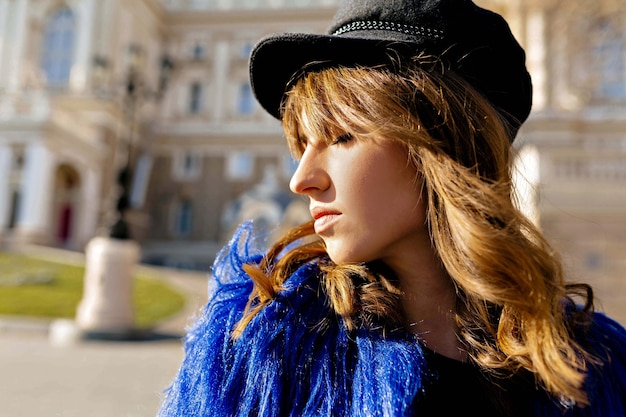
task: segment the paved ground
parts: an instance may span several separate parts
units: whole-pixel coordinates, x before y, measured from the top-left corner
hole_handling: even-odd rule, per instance
[[[107,343],[85,342],[70,347],[52,348],[43,337],[1,337],[0,342],[0,415],[7,417],[61,416],[68,417],[135,417],[154,416],[159,404],[161,391],[173,376],[182,357],[179,342],[111,342]]]
[[[180,338],[184,333],[184,327],[206,297],[206,274],[172,273],[167,279],[189,294],[190,302],[185,312],[159,326],[149,339],[138,341],[113,341],[81,339],[76,342],[60,346],[52,343],[49,335],[51,322],[0,317],[0,417],[143,417],[154,416],[159,406],[162,391],[174,376],[182,358],[182,346]]]

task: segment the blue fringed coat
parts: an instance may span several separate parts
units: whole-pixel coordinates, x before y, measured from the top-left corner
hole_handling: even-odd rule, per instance
[[[414,397],[419,393],[428,374],[424,353],[411,334],[400,332],[384,336],[379,332],[362,329],[349,333],[338,319],[334,319],[321,287],[316,265],[304,265],[285,284],[287,288],[273,302],[254,317],[240,338],[233,342],[229,333],[241,317],[253,285],[241,267],[244,263],[261,259],[249,249],[250,226],[241,228],[231,242],[221,253],[214,266],[209,301],[202,314],[188,333],[185,343],[185,357],[176,378],[167,390],[159,413],[159,417],[240,416],[411,416]],[[620,325],[601,314],[596,314],[586,342],[604,362],[601,368],[592,366],[585,384],[591,403],[590,407],[565,409],[547,395],[538,395],[534,400],[535,416],[626,417],[626,331]]]

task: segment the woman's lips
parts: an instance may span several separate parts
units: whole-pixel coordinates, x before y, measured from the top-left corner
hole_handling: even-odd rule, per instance
[[[314,227],[316,234],[322,234],[330,229],[335,222],[341,214],[341,213],[334,211],[317,211],[313,213],[314,223]]]

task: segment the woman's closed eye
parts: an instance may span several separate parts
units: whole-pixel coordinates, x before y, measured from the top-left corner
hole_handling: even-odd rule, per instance
[[[352,134],[348,133],[344,133],[346,134],[339,135],[332,144],[339,144],[346,143],[352,140],[353,138]]]

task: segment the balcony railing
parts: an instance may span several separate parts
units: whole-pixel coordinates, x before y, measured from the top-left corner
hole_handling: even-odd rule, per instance
[[[626,183],[626,150],[622,153],[613,155],[594,156],[555,157],[551,160],[553,165],[552,170],[554,177],[557,181],[616,183]]]

